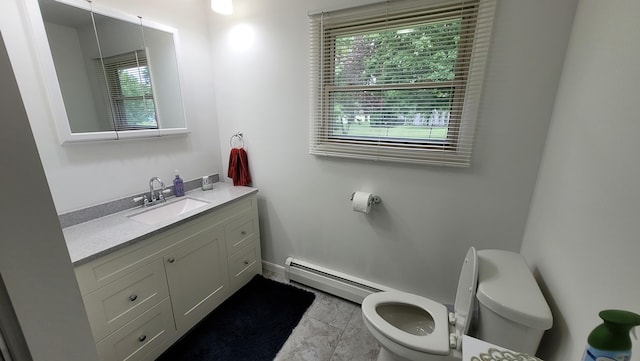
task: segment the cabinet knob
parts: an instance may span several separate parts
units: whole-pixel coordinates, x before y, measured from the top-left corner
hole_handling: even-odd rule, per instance
[[[130,296],[129,299],[132,302],[136,301],[138,297],[138,296],[134,294]]]
[[[245,264],[243,265],[248,265],[250,262],[247,260],[246,259],[243,263]]]
[[[246,232],[248,231],[245,230],[241,231],[242,236],[243,235],[246,235],[248,233]]]
[[[174,263],[175,262],[175,258],[171,257],[170,257],[166,260],[170,263]]]
[[[138,337],[138,341],[140,342],[144,342],[146,340],[147,336],[146,335],[142,335]]]

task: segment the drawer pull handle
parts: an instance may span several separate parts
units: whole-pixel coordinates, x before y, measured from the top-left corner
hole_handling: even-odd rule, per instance
[[[245,230],[241,231],[242,236],[243,235],[246,235],[248,233],[246,232],[248,231]]]
[[[249,265],[250,262],[247,260],[246,259],[243,263],[245,264],[243,265]]]
[[[140,342],[144,342],[146,340],[147,336],[146,335],[142,335],[138,337],[138,341]]]
[[[135,295],[131,295],[129,298],[130,301],[133,302],[137,300],[138,296],[134,294]]]
[[[175,258],[171,257],[166,260],[170,263],[174,263],[175,262]]]

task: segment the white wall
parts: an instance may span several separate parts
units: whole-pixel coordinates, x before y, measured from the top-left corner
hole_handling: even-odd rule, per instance
[[[554,328],[544,338],[541,350],[545,360],[580,360],[588,334],[600,321],[597,314],[602,309],[619,308],[640,313],[640,290],[638,280],[640,193],[637,188],[640,183],[640,97],[640,72],[638,68],[640,23],[638,19],[640,4],[637,0],[618,0],[614,1],[580,0],[559,88],[544,155],[521,250],[536,273],[554,313]],[[636,344],[633,360],[640,360],[640,349]]]
[[[308,156],[309,62],[307,12],[316,10],[340,8],[369,2],[365,0],[275,0],[271,1],[235,0],[236,13],[229,17],[211,15],[216,90],[223,161],[226,166],[230,135],[239,130],[244,133],[254,184],[259,188],[263,259],[281,265],[289,255],[400,289],[427,295],[444,303],[453,301],[460,265],[468,247],[519,250],[575,8],[575,1],[501,1],[498,8],[475,149],[471,169],[461,169],[366,162]],[[352,212],[348,197],[356,190],[371,191],[381,196],[383,202],[368,216]],[[255,42],[248,50],[234,50],[228,40],[231,29],[242,22],[255,30]]]
[[[179,169],[184,180],[194,179],[221,170],[221,163],[215,99],[212,86],[211,55],[207,23],[210,10],[206,1],[194,0],[175,1],[169,0],[101,0],[100,5],[131,14],[143,16],[149,20],[161,23],[178,29],[181,42],[181,58],[184,74],[184,98],[187,120],[192,133],[189,135],[138,140],[60,145],[34,60],[34,54],[27,35],[29,28],[23,17],[24,0],[9,0],[2,3],[3,16],[0,25],[9,38],[7,42],[10,58],[15,59],[18,82],[22,93],[30,95],[25,104],[57,211],[62,213],[147,190],[149,177],[159,176],[168,184],[172,181],[174,169]]]
[[[0,133],[0,166],[3,170],[0,180],[0,189],[4,190],[0,207],[0,229],[2,233],[0,240],[0,273],[19,323],[31,356],[36,361],[97,360],[97,353],[67,250],[30,127],[4,44],[0,38],[0,105],[3,129]],[[23,348],[18,348],[21,352],[18,360],[27,360]],[[0,37],[5,36],[4,32],[0,30]],[[16,335],[12,334],[10,339],[15,339]]]
[[[65,99],[73,99],[73,101],[65,101],[65,106],[70,126],[75,131],[81,132],[101,130],[106,131],[110,130],[106,117],[99,117],[95,104],[88,70],[85,62],[78,30],[75,28],[48,22],[44,24],[51,45],[50,49],[55,62],[56,74],[68,74],[64,77],[58,76],[58,81],[61,91],[65,95]],[[92,67],[91,74],[96,73]]]

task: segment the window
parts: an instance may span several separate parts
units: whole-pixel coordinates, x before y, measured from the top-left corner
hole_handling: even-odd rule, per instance
[[[150,74],[145,51],[139,50],[102,59],[106,78],[114,127],[116,131],[147,129],[158,129],[155,105],[152,91]]]
[[[469,165],[479,98],[496,0],[448,1],[390,1],[355,8],[310,15],[312,87],[310,154],[389,161],[464,166]]]

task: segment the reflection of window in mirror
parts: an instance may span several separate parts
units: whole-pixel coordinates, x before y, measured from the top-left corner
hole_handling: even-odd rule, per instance
[[[110,103],[114,127],[116,131],[147,129],[158,129],[155,104],[152,91],[150,71],[148,65],[145,50],[139,50],[103,58],[104,70],[102,77],[106,77],[106,82],[108,90],[107,98]],[[100,59],[96,59],[98,70],[102,73]]]

